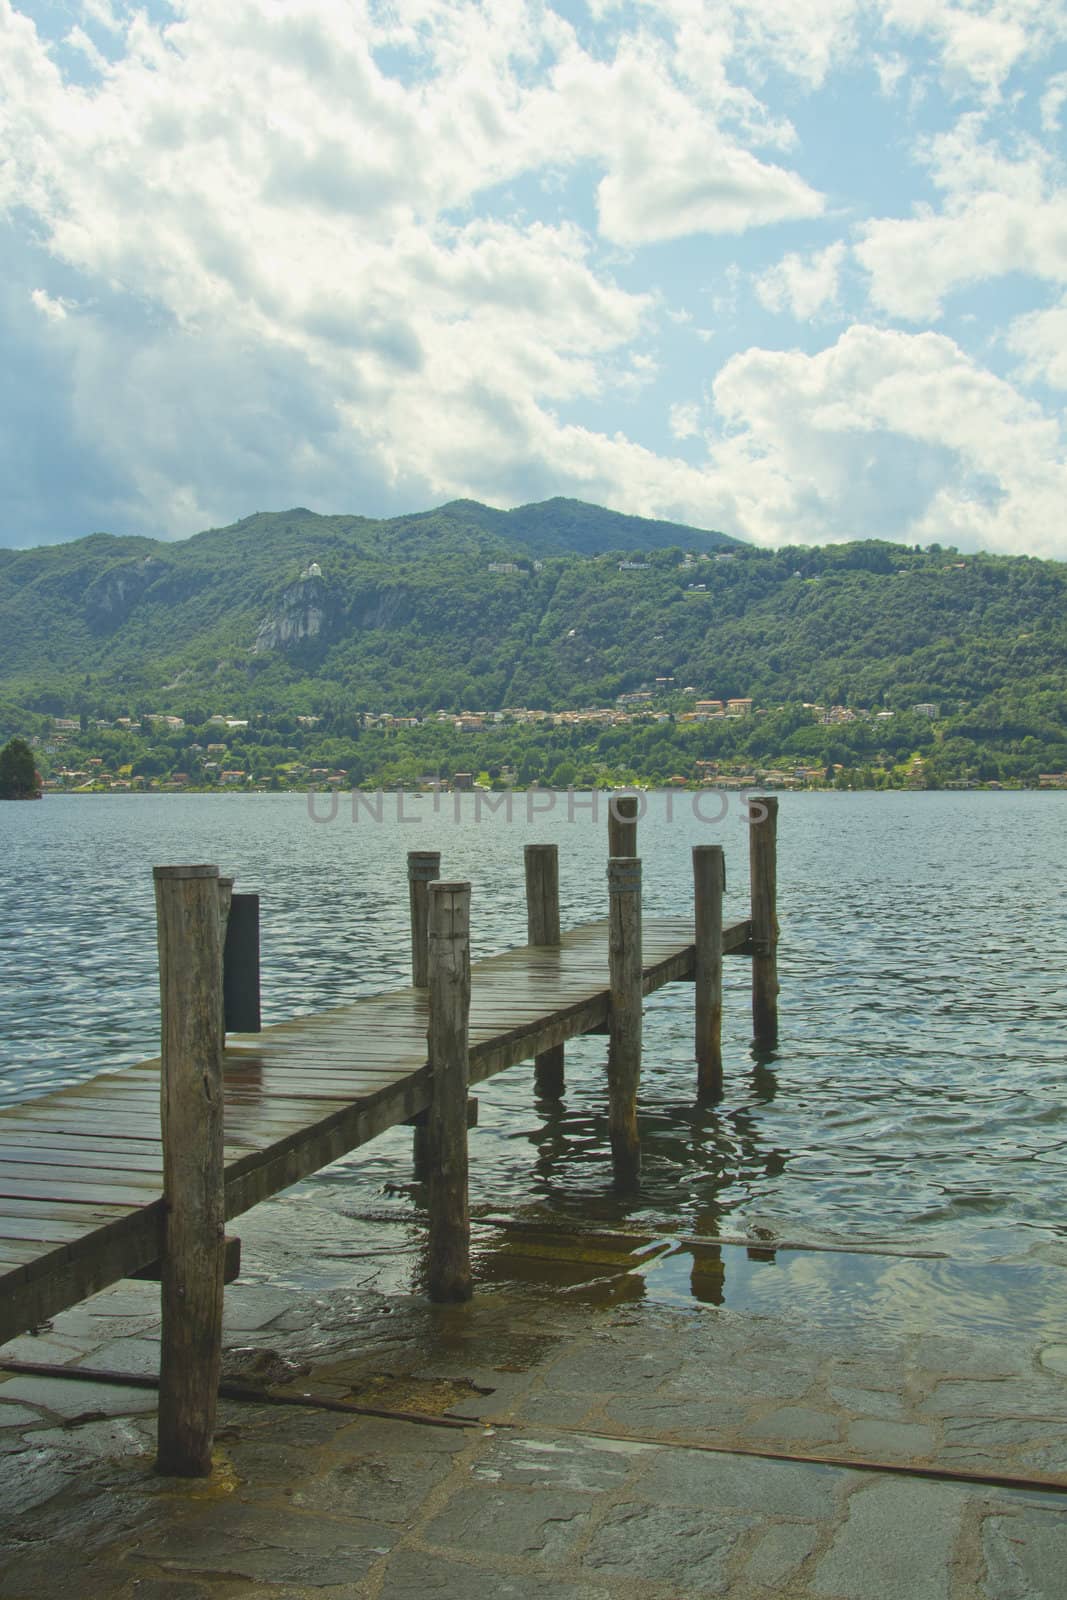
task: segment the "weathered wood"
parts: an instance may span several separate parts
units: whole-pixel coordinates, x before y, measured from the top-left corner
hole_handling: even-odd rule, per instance
[[[424,989],[428,986],[429,892],[431,882],[440,878],[440,852],[412,851],[407,856],[412,960],[412,983],[415,988]],[[421,1121],[415,1121],[413,1132],[413,1175],[417,1181],[424,1181],[429,1171],[430,1159],[430,1140],[428,1118],[424,1117]]]
[[[612,795],[609,800],[608,811],[609,858],[637,857],[637,826],[639,810],[639,798],[634,795]]]
[[[241,1263],[241,1242],[239,1236],[225,1236],[224,1245],[224,1283],[228,1284],[239,1278]],[[162,1267],[160,1260],[156,1260],[140,1270],[131,1272],[129,1276],[135,1279],[150,1281],[161,1281]]]
[[[159,1061],[149,1061],[0,1110],[0,1160],[17,1183],[17,1163],[64,1173],[72,1179],[69,1204],[0,1198],[0,1343],[159,1257],[162,1200],[139,1206],[141,1174],[161,1174]],[[430,1107],[431,1095],[426,1058],[427,990],[407,988],[271,1026],[261,1034],[231,1040],[224,1059],[226,1214],[231,1218]],[[474,968],[469,1034],[470,1080],[473,1084],[603,1025],[610,1011],[607,919],[562,934],[559,946],[522,948],[480,960]],[[643,927],[643,993],[694,977],[694,926],[685,918],[663,918]],[[751,928],[748,918],[726,924],[723,948],[732,953],[748,952]],[[117,1195],[131,1189],[129,1203],[101,1206],[91,1191],[108,1170],[115,1175]]]
[[[530,946],[559,946],[561,934],[560,917],[558,845],[553,844],[527,844],[524,853],[528,940]],[[559,1044],[535,1057],[535,1090],[538,1098],[557,1099],[563,1095],[565,1087],[564,1047]]]
[[[441,853],[428,851],[411,851],[407,855],[412,963],[412,985],[417,988],[426,988],[428,984],[428,924],[430,883],[440,878]]]
[[[751,797],[749,804],[750,876],[752,937],[752,1005],[754,1044],[759,1050],[770,1050],[776,1046],[778,1037],[778,998],[777,949],[779,934],[776,906],[776,846],[778,802],[776,797]]]
[[[469,1075],[468,1034],[471,991],[469,918],[470,908],[470,883],[434,882],[430,889],[429,928],[429,1025],[427,1038],[432,1090],[429,1130],[429,1216],[428,1287],[431,1299],[440,1302],[466,1301],[472,1295],[468,1182],[467,1107]]]
[[[164,1240],[160,1257],[162,1314],[157,1469],[164,1474],[205,1477],[210,1471],[221,1357],[224,1263],[224,1181],[222,1067],[223,1042],[222,955],[217,868],[211,866],[155,867],[161,999],[161,1125],[163,1152]]]
[[[633,858],[611,858],[608,863],[609,911],[609,981],[610,995],[608,1072],[609,1090],[609,1128],[615,1184],[622,1190],[636,1185],[640,1170],[640,1145],[637,1124],[637,1094],[640,1076],[642,1041],[642,1015],[641,862]]]
[[[220,876],[218,882],[218,895],[220,926],[220,939],[225,943],[228,924],[233,895],[233,888],[235,880],[232,876]]]
[[[430,1112],[428,1108],[407,1119],[407,1124],[413,1128],[413,1176],[416,1182],[427,1182],[432,1163],[432,1145],[430,1131]],[[469,1097],[467,1103],[467,1126],[468,1130],[478,1125],[479,1117],[479,1103],[476,1097]]]
[[[227,1032],[258,1033],[261,1028],[260,924],[260,896],[254,893],[231,893],[228,914],[224,924],[223,945],[223,980],[224,1024]]]
[[[723,1089],[723,1076],[721,1042],[722,1011],[724,853],[721,845],[699,845],[693,847],[695,927],[694,992],[695,1018],[695,1051],[697,1066],[698,1096],[703,1099],[720,1097]]]

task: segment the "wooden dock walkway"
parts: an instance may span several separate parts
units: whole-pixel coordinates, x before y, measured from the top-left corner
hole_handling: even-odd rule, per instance
[[[222,1291],[222,1224],[402,1122],[414,1124],[430,1169],[430,1290],[437,1299],[469,1294],[466,1131],[469,1087],[523,1061],[536,1061],[538,1093],[562,1093],[563,1045],[583,1033],[609,1035],[607,1096],[616,1176],[635,1178],[639,1161],[636,1115],[643,997],[674,981],[694,981],[700,1085],[720,1085],[721,957],[733,953],[753,954],[753,1016],[775,1028],[774,810],[769,829],[751,828],[752,917],[722,925],[722,848],[695,848],[695,919],[641,920],[636,834],[611,839],[609,919],[560,933],[556,847],[527,846],[528,945],[469,964],[469,885],[439,882],[439,856],[409,855],[414,985],[251,1032],[223,1031],[223,939],[232,922],[230,882],[206,867],[158,869],[163,1055],[0,1111],[0,1344],[117,1280],[161,1265],[164,1317],[159,1459],[172,1471],[208,1471],[218,1363],[203,1365],[205,1338],[218,1347]],[[164,1419],[168,1364],[174,1369],[171,1400],[184,1424]]]
[[[158,1058],[0,1111],[0,1343],[110,1283],[147,1267],[160,1256],[163,1164],[160,1123],[160,1063]],[[254,1035],[228,1034],[224,1060],[225,1213],[229,1219],[430,1107],[431,1090],[427,1052],[428,994],[411,987],[361,999],[333,1011],[283,1022]],[[472,1085],[584,1033],[604,1031],[609,1017],[607,921],[566,932],[558,948],[522,947],[473,964],[470,1021],[470,1081]],[[657,920],[643,926],[644,994],[694,976],[693,924]],[[724,928],[724,952],[746,948],[751,924],[745,919]]]

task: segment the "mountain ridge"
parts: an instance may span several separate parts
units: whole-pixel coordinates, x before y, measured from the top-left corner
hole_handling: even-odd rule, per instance
[[[635,518],[562,498],[505,512],[467,500],[393,519],[311,513],[305,506],[251,516],[176,543],[97,533],[79,541],[12,553],[0,562],[0,710],[13,730],[25,715],[146,716],[159,711],[194,720],[221,711],[235,717],[313,716],[341,728],[362,710],[406,715],[523,706],[551,711],[614,703],[619,696],[653,687],[662,699],[751,697],[758,708],[815,704],[908,710],[927,701],[952,714],[972,742],[995,736],[1006,751],[1060,749],[1067,710],[1067,566],[1055,562],[868,542],[762,550],[709,531]]]

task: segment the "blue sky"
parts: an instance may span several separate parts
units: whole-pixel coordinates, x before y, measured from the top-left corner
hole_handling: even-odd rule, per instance
[[[255,511],[293,506],[387,516],[466,495],[504,506],[560,494],[724,530],[766,545],[872,536],[1067,558],[1067,182],[1067,0],[555,0],[185,0],[128,8],[118,0],[0,1],[0,463],[4,484],[0,545],[21,546],[105,530],[177,538]]]

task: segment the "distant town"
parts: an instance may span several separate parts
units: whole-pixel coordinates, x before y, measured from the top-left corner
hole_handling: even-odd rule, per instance
[[[340,743],[325,733],[323,716],[282,714],[242,718],[220,712],[193,720],[157,711],[112,719],[54,716],[49,729],[28,740],[40,761],[44,792],[109,793],[232,790],[263,792],[281,789],[371,787],[384,779],[399,788],[465,790],[542,784],[551,787],[609,787],[625,781],[653,787],[775,787],[785,789],[839,787],[930,787],[925,756],[916,753],[889,772],[884,764],[854,768],[844,761],[753,762],[745,759],[704,757],[696,753],[702,726],[758,719],[788,708],[757,706],[751,697],[711,698],[665,675],[646,687],[619,695],[614,704],[561,711],[519,706],[496,710],[439,711],[423,716],[368,710],[351,713],[352,734],[415,738],[414,757],[420,734],[434,729],[461,741],[479,736],[480,759],[465,763],[436,760],[432,770],[392,773],[357,771],[344,756],[329,763],[301,756],[300,747]],[[535,772],[503,753],[498,761],[486,757],[485,750],[523,730],[571,737],[620,729],[652,729],[665,724],[677,735],[687,733],[694,752],[680,771],[649,778],[608,762],[556,762],[553,771]],[[900,715],[937,724],[941,709],[933,702],[917,702],[902,712],[803,702],[800,708],[811,725],[844,730],[855,724],[887,725]],[[1067,772],[1039,774],[1039,788],[1067,788]],[[973,779],[935,786],[1006,788],[996,779]],[[100,746],[132,759],[109,759]]]

